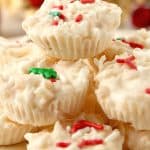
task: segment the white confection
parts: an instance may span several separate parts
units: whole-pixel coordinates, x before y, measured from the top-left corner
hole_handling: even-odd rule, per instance
[[[11,67],[10,65],[10,70],[7,70],[2,74],[4,79],[3,80],[0,89],[2,93],[1,98],[4,100],[0,102],[5,106],[8,117],[15,121],[19,121],[19,123],[26,123],[34,125],[48,125],[52,123],[56,120],[56,115],[59,119],[66,114],[70,115],[74,115],[78,114],[81,110],[85,102],[85,97],[89,84],[89,70],[82,60],[76,61],[77,62],[58,61],[55,65],[55,63],[48,66],[47,58],[42,60],[36,59],[32,61],[21,61],[17,68],[15,64]],[[45,67],[54,68],[58,74],[58,78],[55,82],[51,82],[50,79],[46,79],[41,75],[29,74],[28,70],[32,67]],[[33,116],[29,112],[34,114],[44,112],[47,114],[47,119],[46,117],[42,118],[40,115],[42,114],[36,115],[41,119],[47,120],[46,122],[40,121],[37,118],[36,122],[34,117],[34,121],[27,119]],[[21,115],[18,113],[11,113],[9,105],[14,106],[16,111],[21,111]],[[22,115],[24,114],[22,111],[26,112],[26,115]],[[16,110],[16,107],[19,107],[18,110]],[[13,76],[9,76],[10,73]],[[18,114],[18,117],[15,116]],[[21,117],[21,119],[17,119]]]
[[[6,64],[10,64],[10,62],[20,61],[24,59],[31,58],[41,57],[45,54],[43,50],[33,43],[26,38],[28,37],[25,37],[21,39],[14,41],[16,40],[7,40],[9,39],[0,38],[0,58],[1,56],[0,63],[0,67],[2,67],[1,69],[3,70],[3,66]]]
[[[27,31],[29,27],[30,29],[31,30],[26,32],[35,32],[41,34],[41,31],[43,31],[43,34],[50,35],[52,35],[57,32],[59,33],[62,32],[66,34],[66,35],[83,36],[89,36],[92,32],[96,32],[100,30],[105,31],[110,31],[114,30],[119,26],[120,22],[121,9],[115,5],[113,4],[107,3],[103,1],[99,0],[95,0],[95,2],[93,3],[87,4],[83,4],[79,1],[78,0],[71,4],[69,0],[65,1],[65,0],[62,1],[58,0],[53,1],[51,0],[45,0],[45,1],[41,8],[33,17],[29,17],[23,24],[23,26]],[[59,11],[64,15],[66,16],[67,20],[68,21],[64,22],[59,26],[52,26],[51,23],[54,17],[49,14],[49,13],[53,11]],[[80,24],[75,22],[75,17],[80,14],[84,15],[83,16],[83,20]],[[55,5],[63,5],[64,9],[63,10],[59,10],[55,8],[52,7]],[[39,29],[41,30],[39,33]],[[40,28],[43,27],[44,25],[44,28]]]
[[[32,150],[36,149],[41,150],[49,150],[47,149],[60,150],[64,149],[67,150],[81,150],[79,149],[86,150],[122,150],[123,141],[123,137],[120,134],[118,130],[112,130],[111,127],[107,126],[104,125],[104,130],[101,130],[99,131],[93,128],[90,128],[90,127],[78,130],[77,132],[73,134],[71,134],[66,130],[63,128],[59,122],[58,121],[55,125],[53,132],[48,132],[44,131],[39,133],[32,134],[30,133],[25,135],[25,137],[29,143],[27,147],[28,150]],[[91,146],[86,146],[81,148],[78,146],[79,144],[83,139],[86,140],[98,139],[102,139],[104,143]],[[67,142],[72,143],[66,148],[61,148],[56,146],[56,144],[59,142]]]
[[[19,143],[23,141],[24,141],[24,136],[27,132],[31,132],[33,129],[33,127],[28,125],[21,125],[17,123],[13,122],[9,120],[4,112],[5,111],[0,108],[0,146],[5,145],[9,145]]]
[[[150,48],[150,31],[143,29],[139,30],[138,30],[134,33],[127,37],[127,39],[131,41],[136,42],[143,45],[145,48]]]
[[[121,9],[117,6],[115,4],[111,4],[100,0],[95,0],[94,2],[85,4],[78,0],[71,3],[71,1],[67,0],[57,0],[53,1],[51,0],[45,0],[41,8],[32,16],[26,19],[23,23],[23,27],[29,37],[37,44],[50,52],[50,56],[67,60],[75,60],[81,58],[86,58],[93,57],[103,52],[111,43],[114,31],[119,27],[120,23],[121,13]],[[54,6],[57,7],[62,6],[64,9],[54,8]]]
[[[98,81],[98,89],[96,90],[97,98],[103,109],[109,118],[131,123],[135,128],[135,129],[142,130],[150,130],[150,119],[149,114],[150,98],[150,94],[146,93],[146,89],[150,89],[150,50],[140,50],[136,49],[132,55],[136,57],[134,58],[136,59],[131,62],[137,67],[137,71],[136,69],[132,69],[126,64],[120,64],[116,62],[117,57],[118,58],[128,58],[130,54],[125,54],[118,56],[117,55],[114,61],[103,63],[102,59],[99,65],[100,70],[96,78],[96,81]]]

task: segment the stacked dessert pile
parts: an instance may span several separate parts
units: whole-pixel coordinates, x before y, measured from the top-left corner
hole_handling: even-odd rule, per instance
[[[41,8],[35,14],[24,21],[23,26],[30,40],[26,39],[21,41],[11,42],[4,39],[0,39],[1,68],[0,79],[1,84],[0,89],[1,96],[0,100],[1,112],[1,120],[0,145],[10,145],[22,142],[26,139],[28,150],[46,150],[50,149],[55,150],[119,150],[125,149],[138,150],[150,150],[150,118],[149,114],[150,96],[150,33],[144,30],[140,31],[135,35],[126,39],[122,38],[114,39],[113,36],[120,23],[121,10],[118,6],[99,0],[45,0]]]

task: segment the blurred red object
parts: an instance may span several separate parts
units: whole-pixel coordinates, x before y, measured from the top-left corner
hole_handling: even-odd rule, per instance
[[[39,8],[42,4],[44,1],[45,0],[29,0],[30,4],[35,8]]]
[[[135,27],[140,28],[145,27],[149,27],[150,25],[150,7],[146,6],[147,5],[143,5],[139,7],[133,11],[132,16],[132,23]]]

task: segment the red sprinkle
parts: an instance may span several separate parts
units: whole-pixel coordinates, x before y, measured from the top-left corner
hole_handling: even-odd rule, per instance
[[[57,26],[59,24],[58,21],[54,20],[53,19],[52,25]]]
[[[94,0],[80,0],[80,2],[84,4],[89,3],[94,3],[96,1]]]
[[[76,15],[75,22],[81,22],[83,19],[83,15],[79,14],[77,17]]]
[[[82,140],[79,144],[78,146],[81,148],[85,147],[86,146],[91,146],[101,144],[103,144],[105,142],[101,139],[95,139],[91,140]]]
[[[150,88],[146,88],[148,89],[145,89],[145,93],[148,94],[150,94]]]
[[[130,57],[123,59],[116,59],[116,62],[122,64],[126,64],[132,69],[133,69],[137,70],[137,66],[131,61],[134,61],[135,60],[135,56],[130,56]]]
[[[64,6],[62,5],[55,5],[51,8],[58,8],[59,10],[63,10],[64,8]]]
[[[127,61],[132,61],[136,59],[135,56],[130,56],[130,57],[123,59],[119,59],[115,60],[118,62],[116,63],[125,63]]]
[[[122,39],[122,42],[127,44],[131,46],[129,47],[136,48],[144,49],[144,46],[140,44],[139,43],[126,41],[125,39]]]
[[[51,78],[50,81],[52,82],[56,82],[56,79],[55,78]]]
[[[57,144],[56,142],[56,147],[64,148],[68,147],[71,143],[62,142],[58,142]]]
[[[61,13],[59,17],[61,19],[65,21],[66,19],[66,17]]]
[[[88,127],[92,127],[98,130],[103,130],[104,128],[104,126],[102,125],[98,125],[100,124],[93,123],[89,121],[83,120],[81,120],[73,124],[71,131],[71,133],[74,133],[81,129]]]

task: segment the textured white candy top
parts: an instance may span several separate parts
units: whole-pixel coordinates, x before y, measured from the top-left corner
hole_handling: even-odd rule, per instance
[[[129,35],[127,39],[131,41],[133,41],[143,45],[145,48],[150,48],[150,31],[144,30],[146,29],[140,29],[142,30],[138,30],[133,34],[130,35],[130,37]]]
[[[15,104],[22,104],[29,105],[33,109],[46,109],[50,107],[52,103],[57,103],[57,101],[67,100],[71,97],[75,97],[81,94],[85,95],[84,90],[85,92],[88,87],[89,79],[89,71],[87,67],[83,62],[83,61],[78,60],[80,61],[74,62],[65,62],[61,61],[48,67],[53,68],[56,70],[59,79],[52,83],[50,79],[46,79],[41,75],[30,74],[27,72],[18,73],[17,68],[16,69],[16,74],[15,76],[12,72],[12,76],[7,77],[1,85],[0,89],[2,93],[3,93],[1,98],[6,101],[14,101]],[[28,68],[33,67],[31,63],[29,66],[27,65],[25,70],[30,69]]]
[[[126,116],[122,117],[122,121],[126,121],[132,123],[135,128],[142,129],[150,129],[149,109],[150,103],[150,50],[134,50],[132,56],[127,56],[130,54],[125,54],[118,56],[117,55],[114,61],[103,63],[103,58],[99,64],[100,71],[97,76],[96,79],[98,82],[98,89],[96,92],[100,99],[104,103],[108,101],[112,108],[116,110],[119,115],[122,112],[126,111]],[[136,117],[138,111],[141,116],[139,121]],[[121,61],[123,61],[128,59],[132,60],[127,63]],[[109,115],[114,116],[112,117],[118,116],[113,113],[109,113]],[[111,118],[114,119],[120,119],[121,115],[119,118]],[[130,109],[132,110],[128,110],[127,107]],[[145,113],[142,112],[144,111]]]
[[[105,126],[104,124],[104,129],[99,131],[93,128],[89,127],[83,128],[72,134],[69,131],[70,127],[67,127],[65,130],[61,125],[61,124],[57,122],[52,133],[44,131],[39,133],[31,134],[30,133],[25,135],[25,137],[28,141],[29,143],[27,147],[28,150],[32,150],[36,149],[41,150],[46,150],[50,149],[55,150],[64,150],[62,149],[69,150],[81,150],[79,149],[86,150],[111,150],[122,150],[123,141],[123,137],[120,134],[118,130],[112,130],[110,126]],[[104,142],[100,144],[86,145],[85,144],[82,148],[78,145],[84,140],[92,140],[94,139],[100,139]],[[61,142],[70,143],[68,144],[70,145],[65,148],[58,146],[58,142],[59,143]]]
[[[42,57],[40,56],[44,55],[44,51],[40,48],[31,42],[25,41],[20,41],[22,40],[17,41],[9,40],[2,38],[0,38],[0,58],[1,56],[0,63],[0,67],[2,67],[6,64],[11,63],[9,62],[19,61],[17,60],[21,61],[23,59],[34,57],[34,58],[37,57]]]
[[[49,68],[53,64],[55,64],[55,59],[44,56],[41,55],[37,57],[37,58],[33,56],[34,57],[23,57],[20,59],[16,59],[16,56],[13,60],[13,56],[11,61],[11,59],[8,59],[6,63],[6,60],[5,62],[3,65],[2,63],[1,69],[4,71],[0,72],[0,75],[5,76],[9,76],[11,73],[11,75],[22,74],[28,74],[29,68],[34,67],[45,67]]]
[[[69,0],[54,0],[56,1],[49,0],[45,0],[45,1],[40,10],[36,12],[33,16],[28,18],[23,24],[23,28],[28,32],[35,33],[41,35],[41,31],[43,36],[44,35],[50,36],[54,34],[60,34],[62,33],[69,36],[75,35],[73,36],[85,36],[87,37],[92,34],[97,33],[97,31],[112,31],[116,29],[120,24],[121,9],[117,6],[115,4],[111,4],[100,0],[94,0],[96,1],[90,3],[86,3],[86,4],[82,2],[83,0],[80,1],[76,0],[75,1]],[[55,15],[53,14],[59,11],[59,15]],[[58,22],[58,25],[53,25],[54,22]],[[58,8],[59,6],[64,7],[62,8]],[[80,15],[83,17],[78,17]]]

